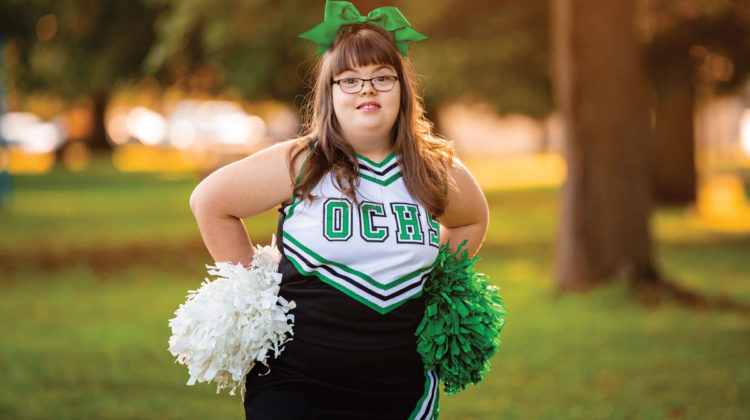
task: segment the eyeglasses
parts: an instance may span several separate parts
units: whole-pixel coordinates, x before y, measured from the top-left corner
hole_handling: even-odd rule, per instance
[[[365,82],[370,82],[375,90],[381,92],[389,91],[393,89],[398,78],[398,76],[384,75],[367,79],[357,78],[346,78],[332,81],[332,84],[338,84],[343,92],[346,93],[352,94],[360,92],[364,86]]]

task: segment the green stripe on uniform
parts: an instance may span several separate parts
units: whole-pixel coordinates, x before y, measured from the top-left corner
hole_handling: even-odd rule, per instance
[[[299,241],[293,237],[287,232],[283,232],[283,237],[312,257],[319,263],[329,265],[340,269],[352,275],[365,281],[373,286],[386,291],[416,277],[434,266],[432,264],[418,269],[394,280],[386,284],[381,284],[366,274],[351,268],[341,263],[329,260],[316,253],[304,245]]]
[[[370,308],[381,314],[384,314],[400,306],[409,300],[421,296],[422,292],[421,290],[417,293],[402,300],[385,307],[383,307],[357,294],[336,281],[337,280],[328,277],[317,271],[308,271],[303,268],[293,255],[287,255],[287,259],[291,262],[300,273],[304,275],[311,275],[316,277],[325,283],[333,287]]]
[[[400,172],[397,173],[390,177],[385,180],[381,180],[377,178],[367,175],[364,174],[360,172],[360,177],[383,186],[387,186],[389,185],[398,179],[402,177],[402,173]]]
[[[384,160],[379,163],[374,162],[374,161],[363,156],[359,154],[356,154],[356,156],[369,164],[374,166],[380,168],[384,166],[390,162],[395,156],[395,152],[391,152]]]
[[[294,210],[303,200],[295,196],[292,203],[289,208],[289,210],[287,214],[284,219],[284,220],[288,220],[293,214]]]

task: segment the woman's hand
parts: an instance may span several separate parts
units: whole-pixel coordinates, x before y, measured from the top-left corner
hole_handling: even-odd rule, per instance
[[[454,158],[454,165],[448,167],[448,173],[454,184],[449,187],[447,208],[440,218],[441,229],[440,236],[441,245],[451,241],[451,247],[455,249],[462,241],[467,240],[466,248],[470,257],[475,255],[484,239],[488,227],[489,219],[488,205],[480,186],[468,170],[458,159]]]
[[[259,214],[291,199],[293,191],[293,182],[290,177],[288,157],[290,149],[295,146],[296,142],[292,140],[271,146],[243,159],[225,166],[215,171],[198,184],[190,198],[190,206],[195,217],[205,244],[210,254],[216,262],[240,263],[247,267],[251,264],[254,251],[242,219]],[[295,162],[296,173],[302,163]]]

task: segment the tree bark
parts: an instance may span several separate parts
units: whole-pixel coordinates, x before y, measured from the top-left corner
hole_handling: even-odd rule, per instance
[[[650,198],[649,169],[651,134],[649,125],[644,75],[640,53],[634,32],[634,0],[553,0],[553,42],[555,65],[556,98],[565,121],[565,133],[568,173],[562,189],[560,225],[557,254],[557,283],[562,290],[587,290],[608,279],[621,276],[631,279],[655,276],[651,258],[651,241],[649,227]]]
[[[685,62],[677,69],[670,71],[669,78],[662,78],[656,82],[654,166],[652,172],[653,200],[658,204],[671,205],[686,205],[696,201],[696,177],[694,121],[694,94],[691,65],[685,51]]]

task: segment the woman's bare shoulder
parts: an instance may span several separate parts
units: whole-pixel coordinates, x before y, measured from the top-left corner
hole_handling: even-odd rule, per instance
[[[215,207],[218,203],[226,214],[238,217],[249,217],[271,208],[276,205],[288,202],[292,196],[294,183],[303,161],[302,153],[295,155],[295,151],[300,150],[304,142],[299,139],[293,139],[273,144],[242,159],[218,169],[207,177],[196,187],[191,198],[191,204]],[[291,162],[290,157],[295,158]]]
[[[265,148],[258,151],[244,159],[246,162],[255,164],[262,162],[266,164],[270,164],[282,166],[288,171],[290,167],[294,168],[293,172],[295,176],[298,172],[307,154],[305,151],[309,142],[304,136],[275,143]]]
[[[281,142],[273,145],[279,149],[276,153],[283,156],[288,171],[291,166],[290,176],[290,180],[294,183],[298,176],[311,149],[310,146],[311,143],[307,137],[300,137]]]
[[[447,174],[449,178],[448,205],[441,221],[445,220],[447,225],[462,225],[478,219],[483,219],[488,217],[486,200],[480,186],[469,170],[458,157],[454,156],[446,169]]]

